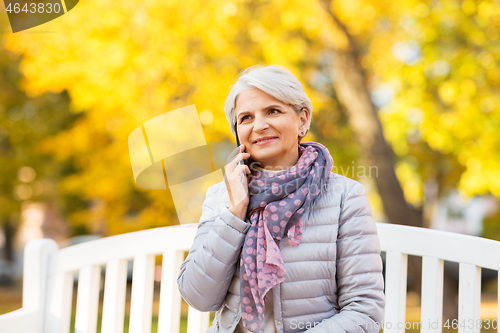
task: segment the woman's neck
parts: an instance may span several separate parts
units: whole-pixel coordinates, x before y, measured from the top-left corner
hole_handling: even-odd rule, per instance
[[[279,163],[275,165],[264,165],[263,163],[255,161],[256,167],[260,170],[262,169],[267,172],[271,172],[274,173],[286,170],[292,167],[296,164],[300,157],[300,150],[297,146],[297,155],[294,156],[288,159],[288,161],[281,161],[284,163]]]
[[[263,171],[269,173],[277,173],[288,169],[292,167],[276,169],[263,168],[257,165],[256,164],[255,168],[260,171]]]

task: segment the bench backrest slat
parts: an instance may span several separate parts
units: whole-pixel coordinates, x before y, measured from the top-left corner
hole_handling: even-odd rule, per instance
[[[47,304],[44,310],[45,314],[44,328],[43,332],[60,333],[70,333],[71,308],[73,293],[73,284],[74,278],[72,272],[64,272],[53,275],[49,275],[47,292],[48,298]]]
[[[98,306],[100,283],[100,266],[88,265],[83,267],[79,271],[78,288],[76,309],[75,326],[75,332],[84,333],[95,333],[97,325]]]
[[[162,262],[162,275],[160,289],[160,299],[158,319],[158,333],[162,333],[179,332],[180,322],[179,320],[181,311],[180,312],[181,296],[177,284],[177,276],[174,272],[179,272],[182,263],[184,259],[183,251],[173,250],[168,250],[163,253]]]
[[[137,333],[150,332],[151,330],[154,284],[155,254],[141,254],[134,258],[133,266],[132,289],[130,311],[130,316],[129,333]]]
[[[404,326],[398,328],[397,323],[405,323],[406,307],[407,272],[407,263],[408,259],[407,254],[395,251],[387,251],[386,258],[386,277],[385,288],[386,302],[384,322],[391,324],[384,327],[384,332],[389,333],[404,333],[405,329]]]
[[[422,291],[421,314],[421,333],[442,333],[443,297],[444,260],[436,258],[424,256],[422,260]]]
[[[458,333],[480,333],[480,325],[476,322],[480,317],[481,274],[481,268],[472,264],[459,263],[459,300],[458,323]]]
[[[187,333],[205,333],[209,327],[209,312],[201,312],[197,310],[190,306],[189,305],[188,311]]]
[[[126,294],[127,272],[127,259],[116,259],[107,263],[106,268],[105,282],[103,306],[102,326],[101,333],[110,333],[123,332],[124,317]]]

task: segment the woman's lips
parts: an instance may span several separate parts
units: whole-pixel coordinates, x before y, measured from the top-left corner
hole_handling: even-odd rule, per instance
[[[256,142],[255,145],[265,145],[270,143],[276,140],[278,138],[270,138],[272,139],[268,139]]]

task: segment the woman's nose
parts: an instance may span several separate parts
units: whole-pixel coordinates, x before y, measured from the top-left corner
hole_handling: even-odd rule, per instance
[[[270,126],[269,125],[266,118],[264,117],[257,116],[254,121],[253,131],[258,132],[266,129]]]

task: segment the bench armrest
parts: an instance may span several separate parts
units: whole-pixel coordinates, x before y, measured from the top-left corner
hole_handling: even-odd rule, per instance
[[[43,332],[43,325],[44,309],[46,301],[46,294],[49,264],[49,256],[59,250],[56,242],[50,239],[37,239],[29,241],[24,250],[23,267],[23,308],[4,314],[0,315],[0,333],[39,333]]]

